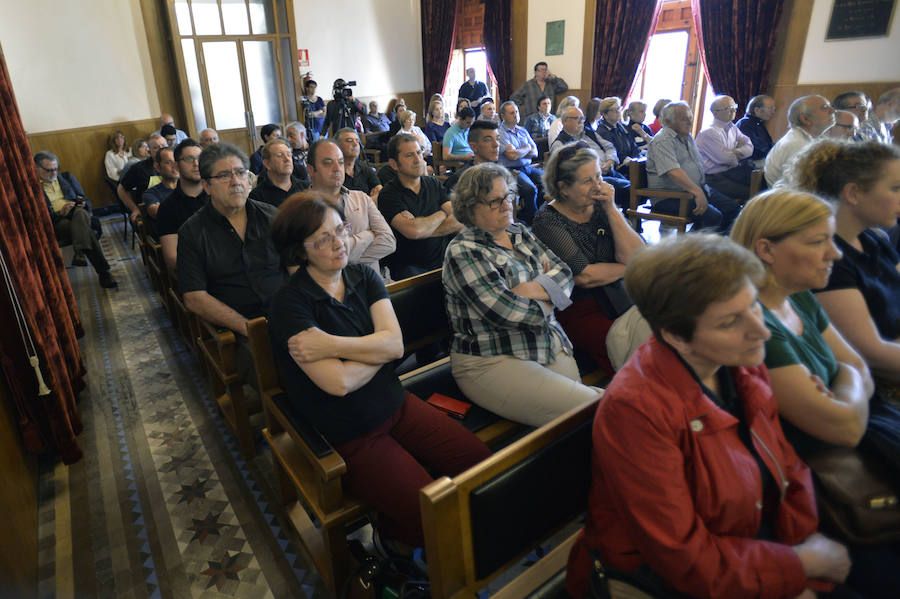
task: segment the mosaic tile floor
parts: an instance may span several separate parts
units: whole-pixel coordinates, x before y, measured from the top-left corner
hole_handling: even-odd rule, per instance
[[[137,251],[122,241],[122,218],[107,217],[101,242],[120,287],[114,291],[103,290],[91,268],[68,268],[86,333],[80,344],[89,374],[79,404],[84,430],[78,439],[86,457],[75,466],[44,465],[39,482],[39,595],[41,599],[78,597],[167,598],[238,598],[327,597],[305,556],[298,553],[296,539],[278,507],[270,455],[261,443],[257,457],[246,462],[208,391],[197,361],[178,336],[148,281]]]

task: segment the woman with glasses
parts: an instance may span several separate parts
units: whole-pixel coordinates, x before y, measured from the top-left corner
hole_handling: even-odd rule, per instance
[[[515,178],[503,167],[491,162],[467,168],[454,188],[453,208],[455,217],[466,226],[451,242],[445,254],[443,273],[447,311],[454,334],[451,343],[451,364],[454,377],[459,387],[471,401],[507,419],[533,426],[540,426],[572,408],[596,399],[601,390],[581,384],[577,365],[572,356],[572,345],[553,313],[555,308],[563,309],[572,303],[569,298],[573,285],[570,268],[548,249],[525,227],[513,221],[512,206],[516,191]]]
[[[629,132],[623,123],[623,116],[621,99],[617,97],[610,97],[600,100],[597,110],[598,119],[594,128],[597,134],[615,147],[619,162],[615,168],[619,170],[624,169],[633,158],[639,157],[641,153],[634,139],[633,132]]]
[[[642,239],[629,225],[615,204],[613,187],[603,181],[598,154],[583,142],[576,142],[563,147],[550,157],[544,168],[544,187],[551,200],[538,211],[533,222],[533,233],[567,264],[573,274],[575,286],[572,296],[572,305],[559,313],[559,319],[575,348],[588,354],[600,366],[612,374],[613,368],[608,355],[606,337],[614,321],[633,306],[622,281],[627,263],[635,251],[643,245]]]
[[[120,130],[116,130],[110,136],[108,140],[108,149],[105,155],[104,161],[107,177],[113,181],[118,181],[125,166],[131,157],[131,150],[127,145],[125,134]]]
[[[269,326],[276,360],[284,376],[290,402],[288,416],[309,422],[320,431],[348,465],[342,481],[349,493],[374,506],[381,514],[380,538],[414,547],[424,545],[417,491],[433,480],[429,472],[439,475],[456,475],[490,455],[486,446],[459,424],[403,389],[391,363],[403,354],[402,333],[381,277],[369,265],[348,265],[347,237],[350,231],[340,210],[315,191],[294,195],[282,204],[271,228],[273,242],[285,267],[297,270],[273,298]]]

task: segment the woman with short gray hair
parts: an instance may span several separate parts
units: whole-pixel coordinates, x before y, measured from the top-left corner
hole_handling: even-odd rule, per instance
[[[507,419],[533,426],[540,426],[572,408],[596,399],[601,391],[582,384],[572,353],[572,346],[554,314],[554,308],[563,309],[571,303],[569,299],[573,284],[569,267],[549,250],[524,226],[513,221],[512,203],[516,192],[515,179],[505,168],[493,163],[484,163],[466,169],[455,188],[453,202],[455,216],[465,227],[448,246],[443,265],[443,275],[449,320],[454,333],[451,343],[451,364],[454,377],[460,388],[471,401]]]

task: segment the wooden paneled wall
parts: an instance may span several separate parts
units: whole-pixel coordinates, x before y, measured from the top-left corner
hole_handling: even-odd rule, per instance
[[[78,179],[88,197],[96,208],[114,203],[114,196],[104,180],[105,170],[103,163],[109,136],[115,130],[122,130],[126,137],[129,145],[138,137],[146,137],[158,128],[158,119],[148,119],[32,134],[28,135],[32,154],[44,150],[51,151],[60,158],[60,170],[72,172]]]
[[[7,597],[33,598],[37,596],[38,544],[38,530],[37,463],[35,456],[25,453],[16,423],[17,418],[5,381],[0,377],[0,470],[4,479],[0,487],[0,511],[3,515],[4,531],[0,538],[0,595]]]

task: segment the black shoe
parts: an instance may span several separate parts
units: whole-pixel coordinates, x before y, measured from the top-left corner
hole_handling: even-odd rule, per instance
[[[87,266],[88,263],[86,258],[83,253],[79,252],[74,254],[71,265],[77,267],[82,267]]]
[[[109,289],[113,289],[118,287],[117,283],[112,276],[109,271],[104,271],[99,274],[99,282],[101,287]]]

